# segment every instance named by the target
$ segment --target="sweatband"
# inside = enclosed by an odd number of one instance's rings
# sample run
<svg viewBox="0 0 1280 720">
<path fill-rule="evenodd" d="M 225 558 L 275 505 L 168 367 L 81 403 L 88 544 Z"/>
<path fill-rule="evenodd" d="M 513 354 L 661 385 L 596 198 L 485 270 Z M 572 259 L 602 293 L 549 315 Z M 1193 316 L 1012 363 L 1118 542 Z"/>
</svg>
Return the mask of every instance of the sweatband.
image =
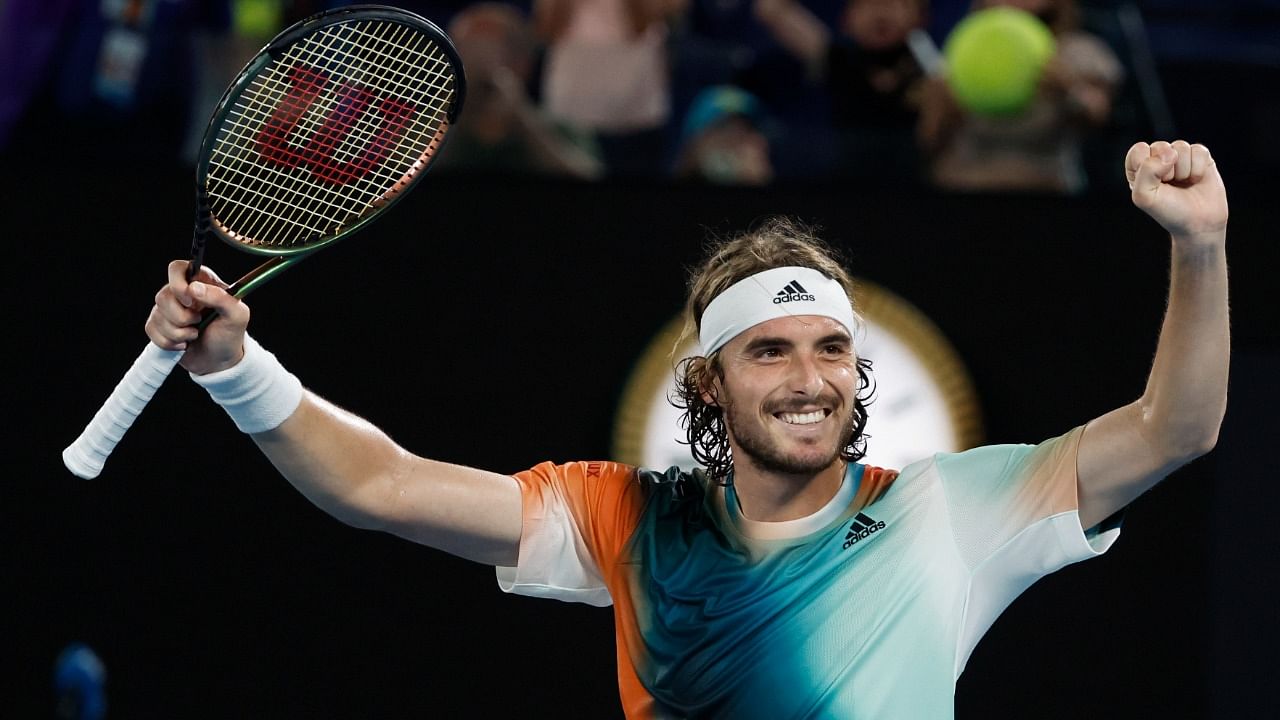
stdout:
<svg viewBox="0 0 1280 720">
<path fill-rule="evenodd" d="M 268 431 L 282 424 L 299 406 L 303 395 L 301 382 L 280 363 L 274 354 L 266 350 L 247 333 L 244 338 L 244 356 L 235 366 L 205 375 L 191 374 L 192 379 L 207 390 L 214 401 L 224 408 L 241 431 L 250 434 Z"/>
<path fill-rule="evenodd" d="M 703 355 L 709 355 L 749 328 L 772 319 L 804 315 L 824 316 L 836 320 L 852 335 L 859 326 L 855 318 L 849 297 L 839 282 L 814 269 L 803 267 L 778 267 L 752 275 L 732 285 L 710 302 L 702 316 L 699 336 Z"/>
</svg>

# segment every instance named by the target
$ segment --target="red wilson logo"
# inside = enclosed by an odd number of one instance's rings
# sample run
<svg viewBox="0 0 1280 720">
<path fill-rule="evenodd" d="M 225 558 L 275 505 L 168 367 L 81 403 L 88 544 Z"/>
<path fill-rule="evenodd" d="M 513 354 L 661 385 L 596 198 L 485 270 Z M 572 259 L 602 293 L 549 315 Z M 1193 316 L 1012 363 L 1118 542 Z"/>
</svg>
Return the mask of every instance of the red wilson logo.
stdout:
<svg viewBox="0 0 1280 720">
<path fill-rule="evenodd" d="M 299 146 L 289 143 L 300 121 L 331 82 L 324 72 L 298 64 L 288 72 L 288 91 L 257 136 L 257 145 L 261 158 L 268 163 L 289 168 L 306 166 L 318 180 L 335 185 L 344 185 L 361 178 L 382 163 L 401 136 L 418 108 L 412 104 L 396 98 L 379 97 L 369 89 L 353 83 L 345 83 L 336 89 L 336 102 L 317 130 Z M 336 152 L 353 141 L 348 139 L 352 129 L 372 109 L 381 118 L 364 147 L 349 154 L 350 159 L 340 162 L 335 159 Z"/>
</svg>

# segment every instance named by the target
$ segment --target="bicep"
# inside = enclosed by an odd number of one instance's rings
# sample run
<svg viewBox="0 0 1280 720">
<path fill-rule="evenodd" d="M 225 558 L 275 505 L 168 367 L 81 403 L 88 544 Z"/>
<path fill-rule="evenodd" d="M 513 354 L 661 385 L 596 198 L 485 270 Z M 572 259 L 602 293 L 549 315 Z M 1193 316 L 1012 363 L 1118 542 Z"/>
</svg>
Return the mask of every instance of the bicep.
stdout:
<svg viewBox="0 0 1280 720">
<path fill-rule="evenodd" d="M 1080 520 L 1083 528 L 1092 527 L 1123 508 L 1170 473 L 1181 463 L 1171 460 L 1152 429 L 1140 400 L 1100 416 L 1087 424 L 1080 442 L 1077 459 L 1077 488 Z"/>
<path fill-rule="evenodd" d="M 522 528 L 521 491 L 514 478 L 492 472 L 425 459 L 405 453 L 390 476 L 369 490 L 374 496 L 368 500 L 377 504 L 379 516 L 385 521 L 382 529 L 409 540 L 436 548 L 467 559 L 491 565 L 511 566 L 516 564 Z"/>
</svg>

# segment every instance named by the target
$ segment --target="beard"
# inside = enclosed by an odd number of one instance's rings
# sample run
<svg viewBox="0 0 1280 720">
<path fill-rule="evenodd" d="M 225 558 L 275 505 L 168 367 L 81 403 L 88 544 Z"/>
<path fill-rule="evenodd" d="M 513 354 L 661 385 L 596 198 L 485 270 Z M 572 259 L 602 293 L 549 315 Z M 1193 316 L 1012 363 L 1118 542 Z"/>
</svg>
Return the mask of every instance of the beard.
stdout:
<svg viewBox="0 0 1280 720">
<path fill-rule="evenodd" d="M 788 453 L 773 440 L 766 429 L 753 421 L 744 418 L 745 413 L 739 413 L 733 403 L 723 406 L 726 429 L 738 448 L 752 464 L 762 470 L 778 473 L 800 475 L 812 475 L 830 467 L 839 457 L 855 427 L 855 415 L 851 410 L 846 417 L 836 440 L 829 449 L 807 453 Z"/>
</svg>

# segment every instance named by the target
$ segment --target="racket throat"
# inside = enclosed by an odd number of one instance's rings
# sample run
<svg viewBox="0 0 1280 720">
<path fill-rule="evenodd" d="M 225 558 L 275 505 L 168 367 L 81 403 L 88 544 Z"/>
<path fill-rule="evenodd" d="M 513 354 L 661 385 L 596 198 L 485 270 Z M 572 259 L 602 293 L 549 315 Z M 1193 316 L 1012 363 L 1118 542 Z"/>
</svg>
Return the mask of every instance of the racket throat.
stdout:
<svg viewBox="0 0 1280 720">
<path fill-rule="evenodd" d="M 276 256 L 263 263 L 239 279 L 228 288 L 228 292 L 234 296 L 242 299 L 286 269 L 292 266 L 306 255 L 295 255 L 293 256 Z"/>
<path fill-rule="evenodd" d="M 237 298 L 242 299 L 259 287 L 270 280 L 276 275 L 294 264 L 305 256 L 277 256 L 260 265 L 239 279 L 227 288 L 227 292 Z M 219 315 L 216 311 L 210 310 L 205 312 L 197 327 L 202 332 Z"/>
</svg>

